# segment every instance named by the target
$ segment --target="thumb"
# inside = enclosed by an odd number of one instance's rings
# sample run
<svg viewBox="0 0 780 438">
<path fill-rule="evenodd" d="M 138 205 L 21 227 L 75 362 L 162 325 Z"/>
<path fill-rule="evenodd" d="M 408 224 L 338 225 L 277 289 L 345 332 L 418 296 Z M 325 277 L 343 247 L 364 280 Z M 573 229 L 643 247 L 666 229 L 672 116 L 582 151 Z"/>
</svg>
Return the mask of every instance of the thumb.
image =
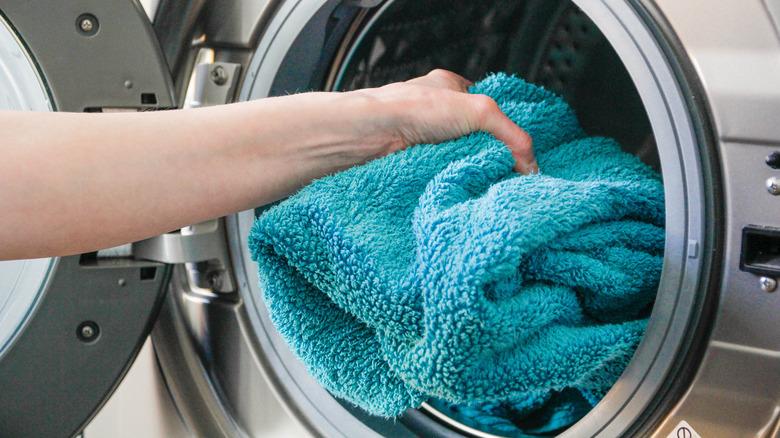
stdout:
<svg viewBox="0 0 780 438">
<path fill-rule="evenodd" d="M 508 147 L 516 161 L 515 170 L 523 174 L 538 173 L 538 167 L 533 150 L 533 142 L 531 136 L 505 115 L 493 99 L 485 95 L 468 95 L 472 102 L 472 106 L 475 110 L 476 129 L 490 133 Z"/>
</svg>

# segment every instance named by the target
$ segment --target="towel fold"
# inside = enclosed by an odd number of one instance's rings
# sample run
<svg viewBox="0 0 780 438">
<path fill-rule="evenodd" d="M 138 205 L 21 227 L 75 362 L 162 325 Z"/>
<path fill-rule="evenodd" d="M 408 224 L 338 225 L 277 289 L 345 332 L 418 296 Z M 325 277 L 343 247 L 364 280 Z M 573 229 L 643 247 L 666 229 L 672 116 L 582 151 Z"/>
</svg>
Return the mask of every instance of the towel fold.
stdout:
<svg viewBox="0 0 780 438">
<path fill-rule="evenodd" d="M 541 174 L 524 176 L 513 173 L 514 160 L 508 149 L 488 133 L 479 132 L 437 145 L 420 145 L 319 180 L 258 216 L 248 243 L 259 268 L 260 283 L 273 323 L 311 373 L 329 391 L 377 416 L 394 417 L 429 400 L 486 413 L 484 406 L 511 407 L 522 416 L 555 399 L 573 392 L 589 406 L 597 402 L 621 374 L 643 334 L 647 312 L 654 298 L 663 260 L 663 186 L 657 174 L 610 139 L 585 136 L 569 106 L 560 97 L 515 77 L 497 73 L 472 86 L 471 92 L 492 96 L 508 116 L 531 134 Z"/>
</svg>

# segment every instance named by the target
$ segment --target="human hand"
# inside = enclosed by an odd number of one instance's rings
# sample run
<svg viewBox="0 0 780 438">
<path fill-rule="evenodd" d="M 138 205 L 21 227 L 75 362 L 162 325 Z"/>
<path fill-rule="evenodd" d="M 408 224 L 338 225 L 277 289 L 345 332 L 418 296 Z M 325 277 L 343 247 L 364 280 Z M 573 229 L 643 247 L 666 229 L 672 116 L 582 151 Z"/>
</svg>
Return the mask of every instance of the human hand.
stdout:
<svg viewBox="0 0 780 438">
<path fill-rule="evenodd" d="M 516 161 L 515 170 L 523 174 L 539 172 L 533 152 L 532 140 L 528 133 L 511 121 L 499 108 L 496 102 L 488 96 L 476 94 L 468 94 L 467 90 L 471 82 L 454 73 L 438 69 L 428 74 L 408 81 L 390 84 L 382 87 L 351 92 L 369 98 L 373 108 L 366 113 L 370 118 L 367 129 L 364 123 L 364 132 L 370 136 L 371 129 L 390 134 L 395 139 L 387 144 L 389 149 L 378 154 L 390 153 L 418 143 L 437 143 L 476 131 L 489 132 L 508 146 Z"/>
</svg>

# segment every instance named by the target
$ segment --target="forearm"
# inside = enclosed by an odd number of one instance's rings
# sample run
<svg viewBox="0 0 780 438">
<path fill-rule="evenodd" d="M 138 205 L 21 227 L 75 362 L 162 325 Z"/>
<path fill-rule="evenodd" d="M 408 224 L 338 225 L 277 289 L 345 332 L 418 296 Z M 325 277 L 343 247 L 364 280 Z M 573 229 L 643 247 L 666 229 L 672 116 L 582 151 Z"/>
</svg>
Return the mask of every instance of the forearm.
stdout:
<svg viewBox="0 0 780 438">
<path fill-rule="evenodd" d="M 340 94 L 310 94 L 288 98 L 184 111 L 124 114 L 0 113 L 0 125 L 5 138 L 3 148 L 4 160 L 0 161 L 0 205 L 4 206 L 0 226 L 0 258 L 20 258 L 77 253 L 137 240 L 211 218 L 274 201 L 291 193 L 314 178 L 345 168 L 381 152 L 385 139 L 366 139 L 375 143 L 361 148 L 359 140 L 348 135 L 353 131 L 337 125 L 350 119 L 346 113 L 364 111 L 359 100 L 345 99 Z"/>
<path fill-rule="evenodd" d="M 467 94 L 468 80 L 438 69 L 423 77 L 378 88 L 342 93 L 309 93 L 208 108 L 147 113 L 89 114 L 0 112 L 0 131 L 4 135 L 0 165 L 0 260 L 70 254 L 91 251 L 141 239 L 229 213 L 262 205 L 289 195 L 312 180 L 416 143 L 435 143 L 479 130 L 488 131 L 508 146 L 516 160 L 516 169 L 524 173 L 536 171 L 530 136 L 502 113 L 490 97 Z"/>
</svg>

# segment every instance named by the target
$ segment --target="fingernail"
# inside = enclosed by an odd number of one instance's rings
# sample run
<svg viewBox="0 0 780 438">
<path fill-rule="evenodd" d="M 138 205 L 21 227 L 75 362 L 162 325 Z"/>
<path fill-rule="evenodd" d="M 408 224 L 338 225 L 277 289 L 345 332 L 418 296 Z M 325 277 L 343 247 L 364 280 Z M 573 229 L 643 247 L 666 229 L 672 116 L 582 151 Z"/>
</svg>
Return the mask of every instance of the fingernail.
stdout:
<svg viewBox="0 0 780 438">
<path fill-rule="evenodd" d="M 536 160 L 533 160 L 527 167 L 529 175 L 530 174 L 537 174 L 539 173 L 539 169 L 538 164 Z"/>
</svg>

